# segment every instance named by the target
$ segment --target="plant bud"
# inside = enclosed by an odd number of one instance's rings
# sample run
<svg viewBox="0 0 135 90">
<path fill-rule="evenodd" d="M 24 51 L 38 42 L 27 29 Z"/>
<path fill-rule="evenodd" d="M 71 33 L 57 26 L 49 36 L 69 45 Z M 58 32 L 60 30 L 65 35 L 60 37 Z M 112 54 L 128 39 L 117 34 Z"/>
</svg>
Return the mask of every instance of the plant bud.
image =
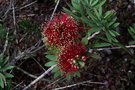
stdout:
<svg viewBox="0 0 135 90">
<path fill-rule="evenodd" d="M 87 57 L 86 56 L 82 56 L 82 60 L 85 61 L 86 61 Z"/>
</svg>

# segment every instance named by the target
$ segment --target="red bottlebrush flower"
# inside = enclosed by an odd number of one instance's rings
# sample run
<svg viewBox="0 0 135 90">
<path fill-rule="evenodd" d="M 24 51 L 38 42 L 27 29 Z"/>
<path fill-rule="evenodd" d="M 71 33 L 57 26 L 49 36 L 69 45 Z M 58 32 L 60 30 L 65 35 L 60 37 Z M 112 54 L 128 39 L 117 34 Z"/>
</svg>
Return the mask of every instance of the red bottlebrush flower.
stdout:
<svg viewBox="0 0 135 90">
<path fill-rule="evenodd" d="M 63 46 L 69 43 L 70 42 L 75 41 L 75 40 L 80 38 L 79 31 L 80 30 L 76 23 L 72 17 L 67 15 L 68 14 L 63 13 L 58 16 L 55 16 L 47 25 L 43 27 L 43 34 L 45 38 L 44 37 L 45 41 L 44 39 L 45 43 L 46 43 L 50 45 L 61 46 Z"/>
<path fill-rule="evenodd" d="M 83 55 L 86 51 L 85 45 L 84 47 L 81 43 L 70 43 L 70 44 L 63 48 L 60 55 L 59 54 L 59 59 L 58 64 L 62 72 L 66 74 L 71 73 L 78 71 L 79 67 L 79 65 L 77 63 L 79 59 L 78 58 Z"/>
</svg>

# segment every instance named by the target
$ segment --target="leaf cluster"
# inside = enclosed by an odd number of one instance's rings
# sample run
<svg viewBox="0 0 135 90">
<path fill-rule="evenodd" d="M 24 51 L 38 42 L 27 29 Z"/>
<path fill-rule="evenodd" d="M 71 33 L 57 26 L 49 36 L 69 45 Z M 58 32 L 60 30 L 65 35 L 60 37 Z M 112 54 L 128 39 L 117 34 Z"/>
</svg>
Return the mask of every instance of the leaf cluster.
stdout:
<svg viewBox="0 0 135 90">
<path fill-rule="evenodd" d="M 103 8 L 105 4 L 106 0 L 71 0 L 72 4 L 68 6 L 71 8 L 69 9 L 64 8 L 64 11 L 69 14 L 73 16 L 73 17 L 81 22 L 83 22 L 83 25 L 84 23 L 87 30 L 88 28 L 88 31 L 86 35 L 82 40 L 85 44 L 88 44 L 88 39 L 86 39 L 92 35 L 92 34 L 96 32 L 100 32 L 101 37 L 107 39 L 107 41 L 111 43 L 113 42 L 117 42 L 119 41 L 115 38 L 120 34 L 116 31 L 116 27 L 120 24 L 118 22 L 117 24 L 117 19 L 116 14 L 113 10 L 109 11 L 107 11 L 103 10 Z M 109 45 L 108 43 L 107 46 Z"/>
<path fill-rule="evenodd" d="M 8 63 L 9 57 L 4 57 L 4 55 L 2 54 L 0 54 L 0 88 L 5 88 L 6 87 L 8 82 L 7 83 L 7 79 L 10 79 L 14 76 L 12 74 L 8 73 L 8 71 L 13 69 L 13 66 L 8 65 Z"/>
<path fill-rule="evenodd" d="M 131 36 L 133 40 L 128 43 L 131 44 L 135 44 L 135 23 L 134 25 L 129 27 L 128 31 Z"/>
</svg>

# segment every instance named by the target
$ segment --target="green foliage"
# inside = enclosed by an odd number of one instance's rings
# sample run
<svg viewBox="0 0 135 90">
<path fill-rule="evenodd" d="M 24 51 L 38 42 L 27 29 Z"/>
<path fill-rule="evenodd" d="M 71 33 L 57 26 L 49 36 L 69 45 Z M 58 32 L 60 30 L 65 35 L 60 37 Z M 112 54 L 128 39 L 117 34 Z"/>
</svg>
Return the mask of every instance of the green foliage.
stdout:
<svg viewBox="0 0 135 90">
<path fill-rule="evenodd" d="M 13 77 L 14 76 L 6 71 L 11 70 L 13 69 L 13 66 L 8 65 L 8 63 L 9 57 L 7 57 L 5 58 L 3 54 L 0 54 L 0 88 L 5 88 L 6 87 L 8 82 L 7 83 L 7 79 L 9 79 Z"/>
<path fill-rule="evenodd" d="M 33 32 L 39 35 L 40 35 L 41 32 L 40 31 L 38 25 L 34 23 L 30 20 L 26 19 L 22 19 L 24 20 L 20 20 L 18 23 L 19 28 L 24 31 L 28 33 L 33 33 Z"/>
<path fill-rule="evenodd" d="M 50 67 L 54 65 L 57 65 L 58 61 L 57 63 L 58 56 L 55 55 L 58 51 L 59 50 L 53 47 L 53 49 L 51 48 L 49 48 L 47 53 L 46 58 L 50 61 L 45 64 L 46 67 Z M 54 78 L 55 78 L 61 75 L 61 73 L 59 71 L 59 67 L 57 66 L 54 68 L 53 69 L 51 72 L 54 74 Z"/>
<path fill-rule="evenodd" d="M 58 56 L 56 55 L 60 52 L 58 48 L 56 47 L 50 46 L 49 48 L 48 46 L 48 51 L 44 54 L 46 54 L 46 58 L 49 60 L 45 65 L 46 67 L 50 67 L 54 65 L 56 65 L 55 69 L 54 67 L 53 70 L 51 71 L 53 74 L 55 79 L 56 78 L 59 76 L 61 76 L 61 73 L 57 64 L 58 64 L 57 59 L 58 61 Z"/>
<path fill-rule="evenodd" d="M 86 35 L 83 39 L 82 37 L 81 43 L 82 41 L 82 44 L 87 45 L 88 43 L 88 37 Z"/>
<path fill-rule="evenodd" d="M 109 43 L 104 43 L 100 42 L 102 43 L 98 42 L 100 43 L 96 43 L 92 46 L 97 48 L 102 47 L 106 47 L 112 45 Z"/>
<path fill-rule="evenodd" d="M 89 45 L 90 48 L 96 48 L 112 46 L 112 45 L 115 46 L 121 47 L 123 49 L 131 55 L 131 52 L 123 45 L 117 40 L 117 36 L 120 35 L 116 30 L 119 24 L 117 21 L 117 19 L 115 11 L 111 10 L 109 11 L 105 11 L 104 9 L 106 1 L 107 0 L 74 0 L 70 1 L 73 2 L 69 6 L 70 9 L 68 9 L 64 8 L 64 11 L 75 18 L 77 20 L 85 25 L 85 28 L 89 31 L 86 34 L 86 35 L 82 40 L 81 42 L 85 45 Z M 129 31 L 133 38 L 135 38 L 134 32 L 133 28 L 135 27 L 130 27 Z M 99 34 L 94 36 L 94 39 L 90 40 L 91 41 L 87 40 L 87 39 L 96 33 L 99 32 Z M 129 43 L 131 44 L 135 44 L 135 41 L 133 41 Z"/>
<path fill-rule="evenodd" d="M 78 71 L 79 72 L 70 73 L 72 74 L 67 74 L 65 80 L 66 80 L 70 81 L 73 77 L 77 78 L 81 76 L 80 72 Z"/>
<path fill-rule="evenodd" d="M 54 78 L 56 78 L 60 76 L 61 76 L 60 68 L 57 66 L 50 72 L 54 73 Z"/>
<path fill-rule="evenodd" d="M 57 56 L 53 55 L 46 55 L 46 59 L 47 58 L 50 60 L 54 60 L 52 61 L 57 60 Z"/>
<path fill-rule="evenodd" d="M 69 10 L 65 8 L 64 9 L 65 12 L 68 13 L 74 17 L 75 19 L 80 20 L 85 24 L 87 28 L 89 28 L 88 32 L 86 36 L 87 37 L 91 36 L 94 33 L 99 31 L 102 35 L 102 36 L 106 37 L 109 42 L 118 42 L 116 38 L 119 34 L 119 33 L 115 31 L 116 27 L 120 24 L 116 22 L 117 18 L 116 17 L 116 13 L 113 11 L 108 11 L 106 12 L 102 10 L 104 9 L 102 9 L 105 4 L 106 0 L 72 0 L 72 5 L 69 5 L 70 9 L 71 10 Z M 88 41 L 84 40 L 86 38 L 83 38 L 83 42 L 87 42 Z"/>
<path fill-rule="evenodd" d="M 48 51 L 44 54 L 53 55 L 57 53 L 59 53 L 59 49 L 56 47 L 48 47 Z"/>
<path fill-rule="evenodd" d="M 49 67 L 57 64 L 57 62 L 55 61 L 50 61 L 46 63 L 45 66 Z"/>
<path fill-rule="evenodd" d="M 135 44 L 135 23 L 134 25 L 129 27 L 128 31 L 131 36 L 133 39 L 133 41 L 130 41 L 129 44 Z"/>
<path fill-rule="evenodd" d="M 26 19 L 22 20 L 18 23 L 18 24 L 20 28 L 26 30 L 30 28 L 31 28 L 31 24 L 29 20 L 24 20 Z"/>
<path fill-rule="evenodd" d="M 0 24 L 0 40 L 5 38 L 6 34 L 5 28 L 4 28 L 2 24 Z"/>
</svg>

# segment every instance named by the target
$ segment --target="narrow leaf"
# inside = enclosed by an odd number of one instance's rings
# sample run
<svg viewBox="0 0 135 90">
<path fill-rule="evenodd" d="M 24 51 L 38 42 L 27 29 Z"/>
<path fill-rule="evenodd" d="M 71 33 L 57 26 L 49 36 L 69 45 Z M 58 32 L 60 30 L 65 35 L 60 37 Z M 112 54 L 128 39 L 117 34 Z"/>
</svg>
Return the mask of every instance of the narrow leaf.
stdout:
<svg viewBox="0 0 135 90">
<path fill-rule="evenodd" d="M 57 56 L 53 55 L 46 55 L 46 58 L 50 60 L 57 60 Z"/>
<path fill-rule="evenodd" d="M 53 61 L 51 61 L 47 63 L 46 62 L 45 66 L 49 67 L 57 64 L 57 62 Z"/>
</svg>

